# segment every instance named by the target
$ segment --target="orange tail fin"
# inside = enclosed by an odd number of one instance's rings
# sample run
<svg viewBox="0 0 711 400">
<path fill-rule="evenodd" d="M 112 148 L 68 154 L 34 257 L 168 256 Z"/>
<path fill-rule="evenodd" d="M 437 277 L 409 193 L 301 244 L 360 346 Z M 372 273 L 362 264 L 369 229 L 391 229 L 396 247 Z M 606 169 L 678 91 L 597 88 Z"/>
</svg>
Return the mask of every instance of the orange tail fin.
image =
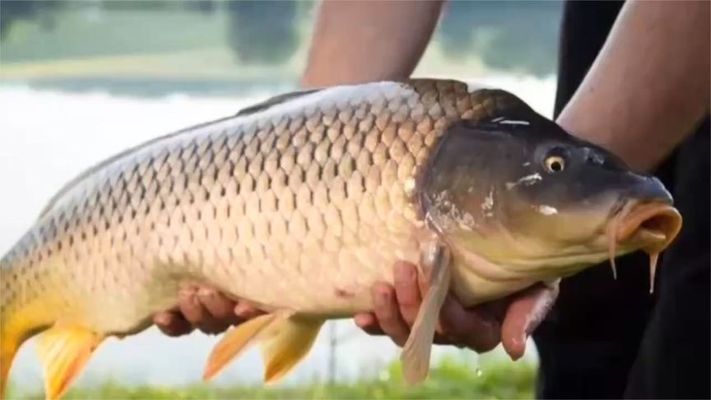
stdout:
<svg viewBox="0 0 711 400">
<path fill-rule="evenodd" d="M 9 337 L 2 331 L 0 331 L 0 399 L 4 399 L 6 394 L 5 393 L 10 369 L 12 362 L 19 347 L 18 340 L 15 338 Z"/>
<path fill-rule="evenodd" d="M 13 361 L 21 345 L 30 337 L 35 333 L 30 330 L 18 329 L 16 325 L 9 323 L 4 317 L 7 316 L 0 313 L 0 399 L 5 399 L 7 395 L 8 380 Z"/>
</svg>

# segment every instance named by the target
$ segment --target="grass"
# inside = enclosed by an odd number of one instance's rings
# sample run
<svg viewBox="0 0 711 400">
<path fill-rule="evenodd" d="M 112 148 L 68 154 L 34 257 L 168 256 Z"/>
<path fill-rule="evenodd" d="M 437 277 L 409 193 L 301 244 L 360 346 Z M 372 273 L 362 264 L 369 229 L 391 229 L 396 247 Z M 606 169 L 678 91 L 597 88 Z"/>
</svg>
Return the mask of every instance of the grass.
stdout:
<svg viewBox="0 0 711 400">
<path fill-rule="evenodd" d="M 425 383 L 414 387 L 406 387 L 403 382 L 399 361 L 394 362 L 377 377 L 360 379 L 347 383 L 338 383 L 331 385 L 318 382 L 282 387 L 265 388 L 261 386 L 212 386 L 205 384 L 196 384 L 179 387 L 141 386 L 126 386 L 116 382 L 106 382 L 94 387 L 74 388 L 67 393 L 66 399 L 145 400 L 194 399 L 367 399 L 532 399 L 536 368 L 533 363 L 522 361 L 514 363 L 499 360 L 482 363 L 479 369 L 472 367 L 469 363 L 453 357 L 445 357 L 432 367 L 429 378 Z M 41 392 L 22 394 L 16 391 L 7 398 L 38 399 L 44 398 Z"/>
</svg>

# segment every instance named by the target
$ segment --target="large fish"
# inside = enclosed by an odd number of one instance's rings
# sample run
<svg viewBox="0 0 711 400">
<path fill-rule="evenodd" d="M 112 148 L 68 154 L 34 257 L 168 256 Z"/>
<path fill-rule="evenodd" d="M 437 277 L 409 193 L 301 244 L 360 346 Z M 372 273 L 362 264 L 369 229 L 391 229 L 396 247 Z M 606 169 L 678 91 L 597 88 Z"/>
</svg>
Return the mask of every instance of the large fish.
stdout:
<svg viewBox="0 0 711 400">
<path fill-rule="evenodd" d="M 639 250 L 649 252 L 652 265 L 681 229 L 681 218 L 664 186 L 656 178 L 633 172 L 607 151 L 571 136 L 509 92 L 476 88 L 452 80 L 414 80 L 333 87 L 281 95 L 226 118 L 164 136 L 123 152 L 84 172 L 57 193 L 31 228 L 0 261 L 0 380 L 5 385 L 13 356 L 24 341 L 35 334 L 44 369 L 47 397 L 61 397 L 103 339 L 134 334 L 149 327 L 153 313 L 175 306 L 181 282 L 202 282 L 268 312 L 226 332 L 208 359 L 204 377 L 211 377 L 254 341 L 262 345 L 267 382 L 283 377 L 306 355 L 324 321 L 372 309 L 369 287 L 378 280 L 392 282 L 392 268 L 397 259 L 416 263 L 430 283 L 402 356 L 406 380 L 416 383 L 426 378 L 438 310 L 450 289 L 468 306 L 500 298 L 539 282 L 550 283 L 609 258 Z"/>
</svg>

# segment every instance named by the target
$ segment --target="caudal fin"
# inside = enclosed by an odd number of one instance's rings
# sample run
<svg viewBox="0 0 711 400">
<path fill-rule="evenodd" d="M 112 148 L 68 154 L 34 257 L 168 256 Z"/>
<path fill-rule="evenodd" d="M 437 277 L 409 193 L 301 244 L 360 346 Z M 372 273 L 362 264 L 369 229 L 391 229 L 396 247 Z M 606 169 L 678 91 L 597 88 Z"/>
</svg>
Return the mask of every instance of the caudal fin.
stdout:
<svg viewBox="0 0 711 400">
<path fill-rule="evenodd" d="M 58 399 L 64 394 L 71 384 L 80 374 L 95 349 L 104 340 L 102 336 L 82 327 L 56 325 L 37 336 L 37 350 L 43 366 L 45 386 L 45 395 L 47 399 Z M 1 329 L 0 334 L 0 399 L 5 399 L 9 373 L 14 358 L 19 348 L 26 339 L 31 336 L 31 332 L 25 332 L 21 334 L 13 334 L 11 330 Z"/>
</svg>

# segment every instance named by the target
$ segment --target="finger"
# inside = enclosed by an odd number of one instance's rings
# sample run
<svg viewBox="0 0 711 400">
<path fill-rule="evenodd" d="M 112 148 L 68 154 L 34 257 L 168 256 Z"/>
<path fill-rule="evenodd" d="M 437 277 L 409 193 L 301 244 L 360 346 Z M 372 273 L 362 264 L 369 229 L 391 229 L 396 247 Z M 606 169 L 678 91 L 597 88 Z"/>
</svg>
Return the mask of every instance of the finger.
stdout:
<svg viewBox="0 0 711 400">
<path fill-rule="evenodd" d="M 367 333 L 371 335 L 384 335 L 384 333 L 380 327 L 378 323 L 375 315 L 371 313 L 362 313 L 354 315 L 354 321 L 356 325 L 361 329 Z"/>
<path fill-rule="evenodd" d="M 440 314 L 441 333 L 447 337 L 454 343 L 468 347 L 479 353 L 490 351 L 497 346 L 500 341 L 500 326 L 496 320 L 486 313 L 476 309 L 466 310 L 457 299 L 450 295 L 446 299 L 442 307 Z"/>
<path fill-rule="evenodd" d="M 226 325 L 237 323 L 238 318 L 233 311 L 237 303 L 220 294 L 216 290 L 209 288 L 200 288 L 197 294 L 200 302 L 205 308 L 211 317 L 216 320 L 221 321 Z"/>
<path fill-rule="evenodd" d="M 375 315 L 371 313 L 361 313 L 355 315 L 354 319 L 356 326 L 371 335 L 380 336 L 385 335 L 382 329 L 378 323 Z M 433 344 L 449 345 L 453 344 L 450 339 L 440 334 L 435 333 Z"/>
<path fill-rule="evenodd" d="M 527 289 L 514 297 L 508 309 L 501 329 L 502 341 L 505 350 L 513 360 L 518 360 L 525 352 L 527 338 L 537 327 L 550 310 L 553 305 L 558 294 L 558 288 L 557 283 L 551 286 L 540 284 L 535 285 Z"/>
<path fill-rule="evenodd" d="M 264 312 L 256 308 L 245 302 L 238 302 L 234 308 L 234 313 L 238 318 L 238 322 L 242 322 L 253 318 L 260 315 L 264 314 Z"/>
<path fill-rule="evenodd" d="M 154 314 L 153 321 L 159 329 L 166 335 L 175 337 L 189 334 L 194 328 L 178 311 L 165 311 Z"/>
<path fill-rule="evenodd" d="M 179 305 L 179 309 L 187 321 L 196 326 L 201 321 L 205 318 L 206 311 L 196 296 L 197 290 L 191 287 L 192 288 L 181 288 L 178 294 Z"/>
<path fill-rule="evenodd" d="M 378 322 L 384 333 L 388 335 L 399 346 L 403 346 L 407 340 L 409 334 L 409 330 L 407 326 L 400 316 L 398 307 L 395 296 L 394 289 L 385 283 L 378 283 L 373 287 L 372 294 L 374 298 L 375 312 Z"/>
<path fill-rule="evenodd" d="M 182 288 L 179 292 L 179 308 L 186 320 L 201 331 L 207 334 L 214 334 L 223 331 L 227 328 L 227 324 L 223 322 L 214 319 L 200 300 L 196 288 Z"/>
<path fill-rule="evenodd" d="M 420 291 L 418 283 L 417 271 L 415 266 L 409 263 L 403 262 L 399 262 L 395 264 L 394 283 L 397 301 L 402 318 L 407 325 L 411 327 L 413 325 L 417 315 L 421 301 Z"/>
</svg>

